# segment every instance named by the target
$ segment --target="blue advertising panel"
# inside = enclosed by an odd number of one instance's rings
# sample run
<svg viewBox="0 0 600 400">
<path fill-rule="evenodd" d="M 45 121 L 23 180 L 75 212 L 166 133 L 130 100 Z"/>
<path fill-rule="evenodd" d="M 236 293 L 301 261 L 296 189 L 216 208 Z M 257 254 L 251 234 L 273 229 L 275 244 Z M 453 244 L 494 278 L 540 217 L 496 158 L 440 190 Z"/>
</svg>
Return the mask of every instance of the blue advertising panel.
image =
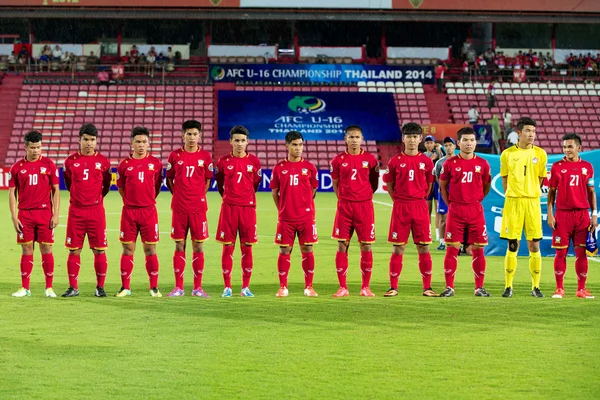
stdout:
<svg viewBox="0 0 600 400">
<path fill-rule="evenodd" d="M 394 141 L 399 139 L 399 125 L 393 95 L 388 93 L 336 92 L 321 92 L 315 93 L 297 92 L 225 91 L 218 91 L 218 140 L 229 140 L 229 130 L 236 125 L 243 125 L 248 128 L 253 139 L 282 139 L 291 129 L 301 132 L 306 140 L 343 140 L 345 127 L 355 124 L 361 126 L 366 140 Z"/>
<path fill-rule="evenodd" d="M 482 147 L 492 147 L 492 125 L 474 125 L 473 128 L 476 133 L 477 142 L 477 146 Z"/>
<path fill-rule="evenodd" d="M 504 256 L 507 248 L 507 241 L 500 239 L 502 212 L 504 201 L 504 192 L 502 186 L 502 179 L 500 175 L 500 156 L 478 153 L 478 155 L 487 160 L 491 166 L 492 182 L 490 193 L 486 197 L 483 202 L 485 214 L 489 243 L 485 250 L 486 255 Z M 542 195 L 540 199 L 542 210 L 543 239 L 541 242 L 541 252 L 543 256 L 555 256 L 555 250 L 551 248 L 552 231 L 547 222 L 547 198 L 548 188 L 545 183 L 542 189 Z M 580 153 L 581 158 L 587 160 L 595 166 L 600 165 L 600 150 Z M 563 155 L 549 155 L 547 169 L 549 172 L 552 164 L 562 159 Z M 526 256 L 528 253 L 526 242 L 522 242 L 519 251 L 519 256 Z M 596 192 L 598 195 L 599 190 L 600 180 L 596 179 Z"/>
<path fill-rule="evenodd" d="M 269 64 L 214 64 L 209 66 L 210 76 L 214 82 L 232 82 L 245 81 L 279 83 L 289 83 L 293 82 L 347 84 L 368 81 L 383 82 L 387 81 L 412 82 L 420 82 L 424 84 L 434 84 L 434 66 L 391 66 L 369 65 L 337 64 L 291 64 L 287 65 Z"/>
</svg>

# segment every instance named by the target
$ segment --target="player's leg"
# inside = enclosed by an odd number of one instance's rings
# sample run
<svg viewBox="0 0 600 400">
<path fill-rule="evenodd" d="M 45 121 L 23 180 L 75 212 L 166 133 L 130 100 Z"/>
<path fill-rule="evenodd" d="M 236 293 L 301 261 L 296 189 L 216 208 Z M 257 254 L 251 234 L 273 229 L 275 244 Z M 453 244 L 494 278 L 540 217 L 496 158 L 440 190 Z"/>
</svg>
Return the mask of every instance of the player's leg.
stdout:
<svg viewBox="0 0 600 400">
<path fill-rule="evenodd" d="M 429 249 L 429 245 L 432 241 L 431 234 L 431 223 L 430 216 L 427 212 L 425 202 L 418 201 L 410 203 L 408 212 L 413 215 L 410 228 L 412 232 L 413 240 L 417 247 L 419 269 L 422 277 L 423 287 L 423 296 L 430 297 L 436 297 L 439 295 L 431 289 L 432 262 L 431 255 Z"/>
<path fill-rule="evenodd" d="M 41 210 L 36 212 L 38 219 L 36 225 L 36 239 L 39 244 L 42 262 L 42 268 L 45 280 L 45 293 L 46 297 L 56 298 L 56 294 L 53 288 L 53 282 L 55 263 L 52 249 L 54 242 L 54 229 L 50 228 L 52 213 L 50 210 Z"/>
<path fill-rule="evenodd" d="M 186 243 L 189 226 L 189 221 L 190 215 L 186 213 L 181 213 L 172 211 L 171 237 L 175 242 L 175 250 L 173 256 L 173 268 L 175 280 L 175 285 L 172 291 L 167 295 L 170 297 L 179 297 L 184 295 L 184 277 L 186 266 Z"/>
<path fill-rule="evenodd" d="M 159 267 L 159 263 L 158 258 L 156 252 L 156 243 L 143 243 L 143 248 L 145 256 L 145 265 L 148 276 L 149 282 L 149 293 L 151 297 L 162 297 L 162 295 L 158 288 Z"/>
<path fill-rule="evenodd" d="M 393 244 L 389 265 L 389 271 L 390 287 L 383 297 L 394 297 L 398 295 L 398 285 L 399 277 L 402 271 L 403 265 L 403 256 L 410 233 L 410 229 L 412 218 L 412 214 L 406 210 L 407 204 L 394 202 L 392 211 L 388 236 L 388 243 Z"/>
<path fill-rule="evenodd" d="M 505 277 L 505 290 L 502 297 L 512 297 L 513 293 L 513 282 L 517 265 L 517 255 L 519 247 L 519 242 L 525 222 L 525 217 L 524 206 L 520 199 L 506 197 L 502 213 L 501 238 L 508 240 L 508 246 L 504 261 Z"/>
<path fill-rule="evenodd" d="M 336 252 L 335 261 L 336 271 L 340 288 L 338 290 L 333 296 L 336 297 L 344 297 L 349 295 L 347 283 L 348 259 L 348 251 L 350 240 L 354 231 L 352 223 L 351 205 L 343 202 L 338 202 L 338 205 L 334 221 L 332 236 L 333 239 L 338 241 L 338 248 Z"/>
<path fill-rule="evenodd" d="M 280 286 L 276 294 L 276 297 L 287 297 L 289 293 L 288 288 L 288 276 L 291 265 L 290 258 L 296 232 L 294 223 L 283 221 L 278 221 L 276 230 L 276 234 L 274 242 L 279 248 L 277 263 L 277 269 Z"/>
<path fill-rule="evenodd" d="M 564 279 L 567 268 L 567 256 L 569 243 L 574 227 L 574 223 L 573 218 L 569 218 L 570 214 L 557 209 L 555 216 L 555 227 L 552 233 L 552 247 L 556 249 L 556 254 L 553 263 L 556 288 L 552 298 L 565 298 L 564 285 Z"/>
<path fill-rule="evenodd" d="M 251 207 L 238 207 L 237 214 L 238 218 L 237 221 L 240 238 L 241 261 L 242 277 L 242 289 L 240 293 L 242 297 L 254 297 L 249 288 L 253 267 L 253 248 L 252 246 L 258 242 L 256 219 L 256 209 Z"/>
<path fill-rule="evenodd" d="M 67 221 L 65 245 L 69 251 L 67 262 L 67 268 L 69 283 L 69 287 L 62 295 L 62 297 L 74 297 L 79 295 L 78 282 L 78 277 L 81 265 L 80 255 L 83 247 L 86 229 L 86 220 L 83 211 L 71 208 L 69 208 L 68 220 Z"/>
<path fill-rule="evenodd" d="M 532 289 L 531 296 L 539 298 L 545 297 L 540 290 L 540 285 L 542 262 L 539 243 L 542 239 L 543 234 L 542 230 L 541 207 L 538 199 L 527 199 L 524 201 L 525 215 L 525 223 L 524 225 L 526 238 L 528 243 L 529 255 L 529 267 L 532 283 Z"/>
<path fill-rule="evenodd" d="M 27 211 L 18 210 L 18 219 L 21 223 L 20 232 L 17 233 L 17 244 L 21 245 L 22 251 L 20 262 L 21 288 L 11 295 L 14 297 L 25 297 L 30 296 L 30 279 L 33 268 L 34 258 L 34 247 L 33 245 L 35 237 L 35 220 L 32 214 L 33 210 L 25 210 Z"/>
<path fill-rule="evenodd" d="M 159 232 L 158 217 L 156 206 L 146 207 L 137 210 L 139 217 L 138 221 L 140 234 L 143 245 L 145 260 L 145 268 L 148 276 L 149 284 L 149 293 L 151 297 L 163 297 L 158 288 L 159 263 L 156 251 L 156 245 L 158 244 L 160 236 Z"/>
<path fill-rule="evenodd" d="M 104 207 L 97 207 L 90 212 L 89 211 L 87 223 L 88 225 L 87 231 L 88 239 L 90 247 L 94 255 L 94 268 L 96 275 L 97 286 L 95 292 L 95 297 L 106 297 L 106 293 L 104 289 L 108 265 L 105 251 L 107 247 L 106 228 L 106 219 Z"/>
<path fill-rule="evenodd" d="M 190 214 L 190 228 L 193 248 L 192 267 L 194 278 L 194 288 L 192 292 L 192 296 L 206 298 L 210 297 L 203 291 L 202 282 L 205 265 L 205 261 L 203 249 L 203 243 L 209 238 L 208 231 L 208 225 L 205 212 Z"/>
<path fill-rule="evenodd" d="M 446 234 L 447 217 L 448 211 L 448 207 L 439 193 L 437 202 L 438 202 L 436 217 L 439 221 L 438 228 L 440 234 L 439 237 L 439 241 L 440 245 L 435 249 L 441 251 L 445 250 Z"/>
<path fill-rule="evenodd" d="M 304 295 L 308 297 L 314 297 L 318 296 L 317 292 L 313 289 L 313 283 L 315 264 L 313 246 L 318 243 L 318 236 L 315 220 L 305 221 L 299 229 L 298 232 L 298 236 L 301 252 L 303 273 L 305 282 Z"/>
<path fill-rule="evenodd" d="M 446 239 L 446 252 L 444 260 L 444 267 L 445 289 L 440 295 L 442 297 L 450 297 L 454 296 L 454 281 L 458 263 L 458 258 L 460 250 L 461 240 L 464 236 L 465 230 L 465 222 L 462 213 L 464 212 L 464 208 L 456 204 L 452 204 L 448 212 L 447 224 L 445 228 L 444 235 Z"/>
<path fill-rule="evenodd" d="M 574 219 L 576 223 L 573 235 L 573 241 L 575 252 L 575 270 L 577 277 L 577 297 L 582 298 L 593 299 L 594 297 L 586 286 L 586 283 L 588 271 L 588 261 L 585 249 L 590 221 L 588 210 L 581 210 L 576 213 L 576 217 Z"/>
<path fill-rule="evenodd" d="M 375 295 L 370 289 L 370 282 L 372 274 L 373 259 L 371 246 L 375 241 L 375 231 L 374 210 L 372 201 L 367 201 L 354 204 L 354 225 L 356 228 L 357 237 L 359 242 L 361 254 L 360 258 L 361 280 L 361 288 L 360 295 L 366 297 L 374 297 Z"/>
<path fill-rule="evenodd" d="M 115 297 L 125 297 L 131 295 L 130 281 L 134 266 L 134 255 L 139 224 L 138 217 L 135 209 L 123 207 L 121 215 L 120 226 L 120 233 L 119 237 L 122 247 L 122 254 L 120 260 L 120 273 L 122 285 L 118 292 L 115 295 Z"/>
<path fill-rule="evenodd" d="M 222 203 L 219 218 L 216 235 L 216 241 L 222 244 L 222 249 L 221 262 L 224 285 L 224 289 L 221 297 L 232 297 L 231 280 L 231 275 L 233 267 L 233 256 L 237 234 L 237 219 L 234 213 L 234 209 L 226 203 Z M 232 222 L 235 218 L 235 228 L 232 226 Z"/>
<path fill-rule="evenodd" d="M 488 237 L 484 211 L 482 205 L 478 204 L 475 209 L 466 210 L 462 213 L 464 220 L 468 227 L 467 232 L 466 242 L 471 252 L 472 260 L 472 266 L 475 282 L 475 290 L 474 295 L 478 297 L 492 297 L 485 289 L 484 284 L 486 269 L 486 259 L 484 253 L 484 248 L 488 243 Z"/>
</svg>

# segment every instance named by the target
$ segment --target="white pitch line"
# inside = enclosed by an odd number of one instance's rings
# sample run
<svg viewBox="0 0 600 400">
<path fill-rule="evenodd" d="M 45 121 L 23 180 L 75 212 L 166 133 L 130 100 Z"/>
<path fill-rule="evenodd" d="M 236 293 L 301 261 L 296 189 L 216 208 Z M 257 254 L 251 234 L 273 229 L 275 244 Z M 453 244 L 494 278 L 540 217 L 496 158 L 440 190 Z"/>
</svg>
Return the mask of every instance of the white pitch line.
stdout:
<svg viewBox="0 0 600 400">
<path fill-rule="evenodd" d="M 588 260 L 600 263 L 600 259 L 593 257 L 588 257 L 587 256 Z"/>
<path fill-rule="evenodd" d="M 374 203 L 382 205 L 385 205 L 391 207 L 393 207 L 393 204 L 385 202 L 384 202 L 373 200 L 373 204 Z"/>
</svg>

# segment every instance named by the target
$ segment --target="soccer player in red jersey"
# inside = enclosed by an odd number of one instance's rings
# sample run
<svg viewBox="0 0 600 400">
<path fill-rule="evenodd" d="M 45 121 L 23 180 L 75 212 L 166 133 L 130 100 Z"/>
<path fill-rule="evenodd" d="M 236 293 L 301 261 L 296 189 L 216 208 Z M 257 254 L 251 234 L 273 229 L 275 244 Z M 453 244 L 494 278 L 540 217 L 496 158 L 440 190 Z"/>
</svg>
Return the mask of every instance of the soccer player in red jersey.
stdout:
<svg viewBox="0 0 600 400">
<path fill-rule="evenodd" d="M 448 297 L 454 296 L 454 280 L 457 267 L 461 243 L 465 243 L 471 247 L 472 261 L 472 268 L 475 279 L 475 296 L 482 297 L 488 297 L 492 296 L 484 289 L 484 281 L 486 265 L 484 254 L 484 246 L 488 244 L 488 239 L 483 207 L 481 203 L 484 198 L 489 192 L 491 185 L 491 170 L 487 161 L 474 154 L 477 142 L 475 131 L 470 127 L 464 127 L 457 132 L 458 136 L 460 151 L 459 155 L 450 158 L 443 164 L 440 176 L 440 188 L 442 197 L 448 206 L 448 212 L 445 237 L 447 246 L 444 262 L 444 272 L 446 284 L 446 288 L 439 296 Z"/>
<path fill-rule="evenodd" d="M 417 150 L 422 138 L 422 127 L 416 123 L 411 122 L 402 126 L 402 138 L 405 148 L 404 152 L 392 158 L 389 162 L 384 179 L 387 184 L 387 190 L 394 202 L 388 238 L 388 242 L 394 245 L 389 265 L 390 283 L 390 288 L 383 296 L 388 297 L 398 296 L 398 281 L 403 265 L 403 255 L 405 251 L 409 235 L 412 231 L 413 240 L 416 245 L 419 259 L 419 266 L 423 283 L 423 296 L 432 297 L 439 296 L 431 289 L 431 280 L 432 262 L 429 250 L 429 245 L 432 241 L 431 234 L 431 220 L 426 199 L 432 189 L 434 178 L 432 171 L 434 166 L 430 158 Z"/>
<path fill-rule="evenodd" d="M 362 128 L 356 125 L 346 127 L 345 133 L 346 151 L 336 156 L 331 162 L 331 174 L 334 190 L 338 199 L 337 209 L 331 238 L 338 241 L 338 249 L 336 253 L 335 263 L 340 287 L 333 297 L 344 297 L 349 295 L 347 283 L 348 259 L 348 248 L 352 234 L 356 231 L 361 252 L 360 265 L 362 276 L 361 296 L 371 297 L 375 296 L 369 288 L 373 261 L 371 246 L 375 241 L 375 227 L 373 203 L 373 193 L 377 190 L 379 178 L 379 169 L 378 162 L 374 156 L 360 147 L 364 139 Z"/>
<path fill-rule="evenodd" d="M 579 154 L 582 144 L 580 136 L 573 133 L 563 135 L 563 150 L 565 157 L 551 166 L 548 199 L 548 224 L 553 230 L 552 247 L 556 249 L 556 256 L 554 260 L 554 267 L 556 283 L 556 290 L 552 298 L 564 298 L 564 276 L 567 268 L 566 259 L 569 244 L 572 240 L 575 252 L 575 269 L 578 281 L 576 296 L 580 298 L 595 298 L 586 287 L 588 264 L 585 249 L 589 225 L 594 229 L 598 226 L 597 209 L 597 202 L 594 187 L 594 172 L 592 164 L 580 158 Z M 590 207 L 592 211 L 591 221 L 589 213 Z"/>
<path fill-rule="evenodd" d="M 70 286 L 61 297 L 73 297 L 79 295 L 78 282 L 78 276 L 80 268 L 80 256 L 86 234 L 90 247 L 94 254 L 94 267 L 96 274 L 97 284 L 95 292 L 95 297 L 106 297 L 104 286 L 107 269 L 107 260 L 105 252 L 107 247 L 106 228 L 106 219 L 103 199 L 109 192 L 112 177 L 109 160 L 101 154 L 95 151 L 97 143 L 98 129 L 92 124 L 84 124 L 80 129 L 79 134 L 80 150 L 67 158 L 64 163 L 64 177 L 66 186 L 70 193 L 70 202 L 67 225 L 65 246 L 69 249 L 67 268 Z"/>
<path fill-rule="evenodd" d="M 244 126 L 234 126 L 230 132 L 231 153 L 220 158 L 215 169 L 215 176 L 218 190 L 222 197 L 222 201 L 216 237 L 217 241 L 223 245 L 222 252 L 222 270 L 224 282 L 224 290 L 221 297 L 232 297 L 231 280 L 231 274 L 233 266 L 233 254 L 237 235 L 239 231 L 241 252 L 242 284 L 241 297 L 254 297 L 249 288 L 253 265 L 252 245 L 257 243 L 256 216 L 256 192 L 262 179 L 262 173 L 259 159 L 255 156 L 246 152 L 249 133 Z"/>
<path fill-rule="evenodd" d="M 54 271 L 54 259 L 52 251 L 52 246 L 54 242 L 54 228 L 58 225 L 60 196 L 59 190 L 58 171 L 54 163 L 49 159 L 42 156 L 42 135 L 39 131 L 31 130 L 24 137 L 26 156 L 11 167 L 9 175 L 9 206 L 12 220 L 17 236 L 17 242 L 22 248 L 22 253 L 20 265 L 22 288 L 11 295 L 15 297 L 21 297 L 30 296 L 30 278 L 33 268 L 34 240 L 39 243 L 43 269 L 46 283 L 45 296 L 54 298 L 56 295 L 52 287 Z"/>
<path fill-rule="evenodd" d="M 188 231 L 191 235 L 193 256 L 192 261 L 192 267 L 194 278 L 192 296 L 205 298 L 209 297 L 202 288 L 202 280 L 205 263 L 203 249 L 203 242 L 209 239 L 207 219 L 208 206 L 206 196 L 212 178 L 213 170 L 212 156 L 208 151 L 201 149 L 198 143 L 201 135 L 201 124 L 195 120 L 187 120 L 182 125 L 182 138 L 185 146 L 170 153 L 168 160 L 166 175 L 166 183 L 173 196 L 171 204 L 172 216 L 171 238 L 175 241 L 175 250 L 173 258 L 173 265 L 175 277 L 175 287 L 167 296 L 175 297 L 184 296 L 184 274 L 186 266 L 186 243 Z"/>
<path fill-rule="evenodd" d="M 318 186 L 318 175 L 316 167 L 311 163 L 302 158 L 304 142 L 302 134 L 296 131 L 290 131 L 285 138 L 288 157 L 276 165 L 273 170 L 270 185 L 274 201 L 278 211 L 278 221 L 275 242 L 280 248 L 277 265 L 280 283 L 280 288 L 276 295 L 278 297 L 288 297 L 288 275 L 290 268 L 290 257 L 293 247 L 295 236 L 297 235 L 301 250 L 302 258 L 302 268 L 304 272 L 305 282 L 304 296 L 313 297 L 318 296 L 312 286 L 314 271 L 314 262 L 313 245 L 318 242 L 315 215 L 314 197 Z"/>
<path fill-rule="evenodd" d="M 148 153 L 149 141 L 150 134 L 148 128 L 137 126 L 132 129 L 130 136 L 133 151 L 131 155 L 120 162 L 117 171 L 117 185 L 124 204 L 121 215 L 120 230 L 120 239 L 123 249 L 120 264 L 122 287 L 115 296 L 120 297 L 131 296 L 130 282 L 134 264 L 134 255 L 138 231 L 142 240 L 145 257 L 145 263 L 150 283 L 150 296 L 155 297 L 162 297 L 158 287 L 158 278 L 159 264 L 156 252 L 156 245 L 159 240 L 158 217 L 156 207 L 156 198 L 160 192 L 162 184 L 162 166 L 161 161 Z"/>
</svg>

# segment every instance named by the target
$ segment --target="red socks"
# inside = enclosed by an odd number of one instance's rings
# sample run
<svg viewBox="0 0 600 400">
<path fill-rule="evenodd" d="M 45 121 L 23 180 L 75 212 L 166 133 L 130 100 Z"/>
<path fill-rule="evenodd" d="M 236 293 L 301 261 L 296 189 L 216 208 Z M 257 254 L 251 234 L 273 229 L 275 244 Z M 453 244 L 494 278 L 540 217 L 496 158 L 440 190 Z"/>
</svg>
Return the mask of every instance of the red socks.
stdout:
<svg viewBox="0 0 600 400">
<path fill-rule="evenodd" d="M 347 282 L 348 260 L 348 254 L 345 252 L 341 252 L 337 251 L 335 261 L 336 266 L 336 270 L 338 277 L 340 287 L 347 289 Z"/>
<path fill-rule="evenodd" d="M 158 259 L 156 254 L 145 257 L 145 265 L 149 280 L 150 289 L 158 287 L 158 280 L 159 264 Z"/>
<path fill-rule="evenodd" d="M 97 286 L 104 287 L 106 278 L 107 268 L 108 267 L 107 262 L 107 258 L 105 253 L 98 254 L 94 254 L 94 267 L 96 274 Z"/>
<path fill-rule="evenodd" d="M 54 264 L 54 257 L 52 253 L 47 254 L 41 254 L 42 264 L 42 268 L 44 273 L 45 279 L 46 288 L 51 288 L 53 284 Z"/>
<path fill-rule="evenodd" d="M 302 267 L 304 274 L 305 283 L 305 287 L 312 287 L 313 283 L 314 271 L 315 262 L 314 257 L 314 252 L 301 253 L 302 259 Z"/>
<path fill-rule="evenodd" d="M 183 290 L 184 282 L 184 276 L 186 264 L 186 257 L 185 252 L 175 251 L 173 258 L 173 264 L 175 279 L 175 287 Z"/>
<path fill-rule="evenodd" d="M 432 260 L 429 252 L 425 254 L 419 254 L 419 263 L 418 261 L 419 268 L 422 278 L 423 284 L 423 288 L 426 289 L 432 288 L 431 287 Z"/>
<path fill-rule="evenodd" d="M 234 246 L 222 246 L 222 257 L 221 261 L 222 267 L 222 271 L 224 283 L 224 287 L 229 288 L 231 287 L 231 274 L 233 266 L 233 258 Z"/>
<path fill-rule="evenodd" d="M 204 269 L 204 254 L 202 251 L 201 253 L 193 252 L 192 266 L 194 277 L 194 289 L 198 289 L 202 287 L 202 281 Z"/>
<path fill-rule="evenodd" d="M 69 281 L 69 286 L 74 287 L 72 288 L 78 289 L 78 276 L 80 269 L 80 256 L 78 255 L 69 254 L 67 261 L 67 269 Z"/>
<path fill-rule="evenodd" d="M 447 246 L 446 250 L 446 254 L 444 260 L 444 278 L 445 276 L 446 287 L 454 288 L 454 283 L 458 262 L 458 257 L 460 249 L 455 248 L 451 246 Z"/>
<path fill-rule="evenodd" d="M 277 266 L 280 286 L 288 287 L 288 276 L 291 265 L 290 258 L 290 254 L 284 254 L 286 255 L 280 253 L 278 257 Z M 303 256 L 304 258 L 304 253 Z"/>
<path fill-rule="evenodd" d="M 397 290 L 398 288 L 398 283 L 399 277 L 401 273 L 403 265 L 403 254 L 396 254 L 392 253 L 390 260 L 389 267 L 390 287 Z"/>
<path fill-rule="evenodd" d="M 484 249 L 479 247 L 472 246 L 472 269 L 474 274 L 475 282 L 475 289 L 479 288 L 484 287 L 484 283 L 486 267 L 486 261 L 484 253 Z"/>
<path fill-rule="evenodd" d="M 22 284 L 22 287 L 28 290 L 30 289 L 30 278 L 33 268 L 33 255 L 21 255 L 20 267 Z"/>
<path fill-rule="evenodd" d="M 122 287 L 130 291 L 130 282 L 132 273 L 134 266 L 134 257 L 130 256 L 122 255 L 120 261 L 120 268 Z"/>
<path fill-rule="evenodd" d="M 566 260 L 568 249 L 566 248 L 564 249 L 556 249 L 556 255 L 554 259 L 554 271 L 556 283 L 556 289 L 564 289 L 564 277 L 566 272 L 567 266 Z"/>
<path fill-rule="evenodd" d="M 586 254 L 584 247 L 575 247 L 575 253 L 576 257 L 575 262 L 575 269 L 578 281 L 577 286 L 577 290 L 585 289 L 588 269 L 588 262 Z"/>
<path fill-rule="evenodd" d="M 373 256 L 371 251 L 361 251 L 360 266 L 362 278 L 362 288 L 369 287 L 372 271 Z"/>
<path fill-rule="evenodd" d="M 252 246 L 241 245 L 242 259 L 241 257 L 242 279 L 242 288 L 245 288 L 249 286 L 252 273 L 253 265 L 253 259 Z"/>
</svg>

